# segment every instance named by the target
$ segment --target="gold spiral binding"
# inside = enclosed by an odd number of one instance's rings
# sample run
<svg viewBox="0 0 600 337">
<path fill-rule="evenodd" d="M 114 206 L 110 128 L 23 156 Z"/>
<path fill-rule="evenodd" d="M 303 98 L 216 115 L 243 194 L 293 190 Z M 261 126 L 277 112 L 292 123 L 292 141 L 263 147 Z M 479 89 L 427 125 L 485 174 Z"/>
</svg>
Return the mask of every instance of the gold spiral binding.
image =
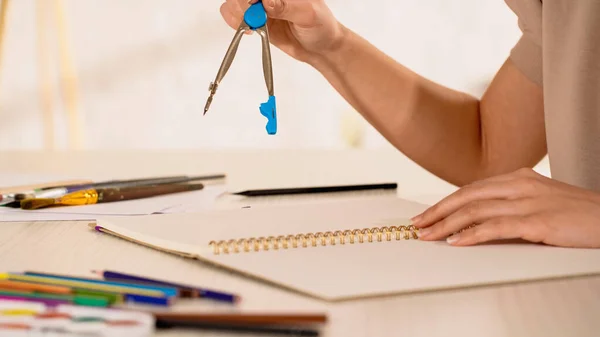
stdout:
<svg viewBox="0 0 600 337">
<path fill-rule="evenodd" d="M 338 244 L 343 245 L 348 244 L 381 242 L 385 241 L 418 239 L 418 229 L 414 226 L 395 226 L 375 227 L 351 230 L 322 232 L 262 237 L 254 237 L 248 238 L 213 241 L 209 241 L 209 246 L 212 248 L 215 255 L 224 254 L 233 254 L 252 251 L 257 252 L 261 251 L 302 248 L 324 246 L 332 246 Z"/>
</svg>

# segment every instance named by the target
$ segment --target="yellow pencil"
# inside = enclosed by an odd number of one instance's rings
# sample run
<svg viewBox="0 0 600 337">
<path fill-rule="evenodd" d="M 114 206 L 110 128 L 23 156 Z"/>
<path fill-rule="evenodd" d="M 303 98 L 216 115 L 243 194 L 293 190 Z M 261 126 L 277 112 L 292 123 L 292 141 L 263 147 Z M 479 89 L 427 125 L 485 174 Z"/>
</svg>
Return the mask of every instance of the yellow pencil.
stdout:
<svg viewBox="0 0 600 337">
<path fill-rule="evenodd" d="M 67 280 L 47 277 L 42 277 L 10 274 L 4 273 L 6 274 L 0 274 L 0 280 L 4 279 L 14 281 L 33 282 L 43 284 L 48 284 L 71 287 L 115 293 L 138 295 L 156 297 L 165 297 L 163 292 L 156 290 L 143 289 L 139 288 L 122 286 L 100 284 L 89 282 Z"/>
</svg>

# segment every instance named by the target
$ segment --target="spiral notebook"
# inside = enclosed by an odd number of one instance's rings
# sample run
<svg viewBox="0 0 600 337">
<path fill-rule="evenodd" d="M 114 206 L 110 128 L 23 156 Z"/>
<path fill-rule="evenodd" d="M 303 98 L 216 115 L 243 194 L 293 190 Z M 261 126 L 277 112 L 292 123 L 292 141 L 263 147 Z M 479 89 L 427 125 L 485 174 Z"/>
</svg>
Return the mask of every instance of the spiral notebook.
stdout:
<svg viewBox="0 0 600 337">
<path fill-rule="evenodd" d="M 436 290 L 600 273 L 600 250 L 558 248 L 522 242 L 504 242 L 471 247 L 452 247 L 444 242 L 426 242 L 418 240 L 416 231 L 410 224 L 408 219 L 426 209 L 425 205 L 393 197 L 382 197 L 291 205 L 254 207 L 246 209 L 208 211 L 200 213 L 171 214 L 135 217 L 113 217 L 100 219 L 90 226 L 95 230 L 162 251 L 198 260 L 239 273 L 247 277 L 328 301 L 336 301 L 376 296 Z"/>
</svg>

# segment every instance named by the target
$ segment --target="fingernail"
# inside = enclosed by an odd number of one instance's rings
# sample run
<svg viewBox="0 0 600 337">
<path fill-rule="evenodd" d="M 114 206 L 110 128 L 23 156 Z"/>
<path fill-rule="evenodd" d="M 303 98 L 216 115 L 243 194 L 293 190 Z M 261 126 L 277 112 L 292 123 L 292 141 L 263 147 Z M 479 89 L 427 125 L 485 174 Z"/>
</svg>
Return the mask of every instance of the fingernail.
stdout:
<svg viewBox="0 0 600 337">
<path fill-rule="evenodd" d="M 419 229 L 418 234 L 419 238 L 424 238 L 429 235 L 432 231 L 430 228 L 426 228 L 422 229 Z"/>
<path fill-rule="evenodd" d="M 460 239 L 460 235 L 459 234 L 455 234 L 447 238 L 447 243 L 452 244 L 453 244 L 457 243 Z"/>
<path fill-rule="evenodd" d="M 416 226 L 421 220 L 423 216 L 421 215 L 419 215 L 411 219 L 411 222 L 413 226 Z"/>
<path fill-rule="evenodd" d="M 268 0 L 267 3 L 268 7 L 273 8 L 275 8 L 276 2 L 275 4 L 275 0 Z"/>
</svg>

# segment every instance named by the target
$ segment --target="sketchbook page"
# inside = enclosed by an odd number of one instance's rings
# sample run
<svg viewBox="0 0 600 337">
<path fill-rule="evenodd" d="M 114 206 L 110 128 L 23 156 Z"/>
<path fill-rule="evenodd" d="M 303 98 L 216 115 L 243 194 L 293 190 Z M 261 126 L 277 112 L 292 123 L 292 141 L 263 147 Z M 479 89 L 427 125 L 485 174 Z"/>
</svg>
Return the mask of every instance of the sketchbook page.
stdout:
<svg viewBox="0 0 600 337">
<path fill-rule="evenodd" d="M 99 217 L 96 222 L 99 226 L 119 232 L 127 231 L 138 238 L 149 240 L 160 237 L 173 248 L 179 246 L 178 250 L 191 250 L 200 255 L 212 255 L 213 250 L 209 246 L 210 241 L 257 237 L 263 237 L 325 231 L 352 229 L 356 226 L 366 227 L 381 224 L 387 219 L 396 223 L 407 224 L 409 214 L 416 214 L 426 206 L 393 197 L 373 197 L 340 201 L 336 200 L 323 200 L 318 202 L 293 205 L 277 205 L 252 208 L 223 209 L 194 213 L 160 214 L 132 218 L 124 217 Z M 400 218 L 394 216 L 402 214 Z"/>
<path fill-rule="evenodd" d="M 425 242 L 414 240 L 387 241 L 385 235 L 380 243 L 374 235 L 373 242 L 369 241 L 340 244 L 321 246 L 320 240 L 313 246 L 283 249 L 215 255 L 208 245 L 210 241 L 309 233 L 357 229 L 406 224 L 409 218 L 424 210 L 427 206 L 396 198 L 370 198 L 363 200 L 320 202 L 313 204 L 291 205 L 198 213 L 174 214 L 145 217 L 99 219 L 98 224 L 111 230 L 155 246 L 188 254 L 255 278 L 309 295 L 328 300 L 336 300 L 491 284 L 578 275 L 596 274 L 600 272 L 600 250 L 568 249 L 524 243 L 489 244 L 471 247 L 452 247 L 443 242 Z"/>
</svg>

